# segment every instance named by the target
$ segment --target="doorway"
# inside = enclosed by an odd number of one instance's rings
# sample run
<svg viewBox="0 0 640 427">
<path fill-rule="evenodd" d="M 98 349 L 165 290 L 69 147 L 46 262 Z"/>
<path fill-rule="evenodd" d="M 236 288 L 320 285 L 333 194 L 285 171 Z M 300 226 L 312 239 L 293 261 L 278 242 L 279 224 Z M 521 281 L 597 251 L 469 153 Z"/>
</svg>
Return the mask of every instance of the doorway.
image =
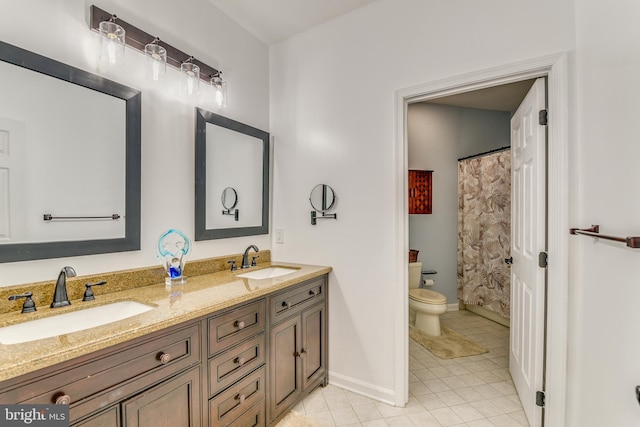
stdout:
<svg viewBox="0 0 640 427">
<path fill-rule="evenodd" d="M 549 330 L 546 349 L 547 363 L 545 380 L 548 396 L 544 418 L 547 425 L 564 425 L 566 371 L 567 277 L 568 245 L 567 158 L 568 132 L 567 107 L 568 75 L 565 55 L 555 55 L 434 82 L 397 91 L 396 96 L 397 143 L 396 148 L 396 189 L 398 197 L 396 208 L 396 221 L 397 247 L 395 264 L 398 281 L 407 284 L 408 227 L 406 202 L 407 186 L 407 108 L 409 103 L 439 98 L 539 77 L 549 77 L 549 140 L 550 144 L 548 167 L 549 186 L 548 195 L 549 219 L 548 223 L 549 235 L 548 250 L 554 262 L 547 271 L 550 290 L 548 298 L 548 323 L 555 326 Z M 406 306 L 407 294 L 406 288 L 398 298 L 397 305 L 398 320 L 396 327 L 398 362 L 396 366 L 398 379 L 396 386 L 398 405 L 404 405 L 408 397 L 408 340 L 406 336 L 408 314 Z"/>
</svg>

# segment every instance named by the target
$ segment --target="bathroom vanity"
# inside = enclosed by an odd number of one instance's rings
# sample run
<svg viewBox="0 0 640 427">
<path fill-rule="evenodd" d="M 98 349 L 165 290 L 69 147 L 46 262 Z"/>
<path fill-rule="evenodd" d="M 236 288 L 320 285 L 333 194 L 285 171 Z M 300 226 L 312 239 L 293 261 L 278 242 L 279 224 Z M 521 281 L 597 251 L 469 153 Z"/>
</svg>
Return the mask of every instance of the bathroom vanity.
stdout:
<svg viewBox="0 0 640 427">
<path fill-rule="evenodd" d="M 327 339 L 328 267 L 277 263 L 294 271 L 278 277 L 255 279 L 238 277 L 247 271 L 225 271 L 190 277 L 186 285 L 170 287 L 160 284 L 100 295 L 90 304 L 102 304 L 130 298 L 154 306 L 153 310 L 97 328 L 20 344 L 0 345 L 0 403 L 69 404 L 72 426 L 94 427 L 113 426 L 266 426 L 275 424 L 297 403 L 314 388 L 327 383 Z M 5 324 L 25 314 L 0 314 L 0 324 Z M 271 263 L 262 263 L 250 270 L 255 272 L 272 267 Z M 72 306 L 60 310 L 79 309 L 83 302 L 73 301 Z"/>
</svg>

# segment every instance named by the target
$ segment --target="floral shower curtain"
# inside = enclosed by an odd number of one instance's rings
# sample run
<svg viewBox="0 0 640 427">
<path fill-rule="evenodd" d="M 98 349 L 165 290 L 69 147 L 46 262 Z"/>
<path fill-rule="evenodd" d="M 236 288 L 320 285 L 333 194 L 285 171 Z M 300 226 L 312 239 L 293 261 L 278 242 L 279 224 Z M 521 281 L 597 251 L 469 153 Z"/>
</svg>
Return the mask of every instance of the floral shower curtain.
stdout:
<svg viewBox="0 0 640 427">
<path fill-rule="evenodd" d="M 477 305 L 508 318 L 510 314 L 510 276 L 509 269 L 504 260 L 510 255 L 511 173 L 510 149 L 479 157 L 459 161 L 458 188 L 459 207 L 458 212 L 458 299 L 466 304 Z"/>
</svg>

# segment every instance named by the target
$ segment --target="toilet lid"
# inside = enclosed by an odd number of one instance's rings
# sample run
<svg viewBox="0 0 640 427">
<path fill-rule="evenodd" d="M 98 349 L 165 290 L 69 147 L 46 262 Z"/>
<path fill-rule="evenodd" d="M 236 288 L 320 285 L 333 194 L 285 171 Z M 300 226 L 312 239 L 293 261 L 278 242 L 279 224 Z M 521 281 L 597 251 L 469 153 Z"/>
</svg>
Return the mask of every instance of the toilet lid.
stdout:
<svg viewBox="0 0 640 427">
<path fill-rule="evenodd" d="M 409 298 L 426 303 L 435 304 L 443 304 L 447 301 L 445 296 L 435 291 L 430 290 L 421 288 L 414 289 L 409 289 Z"/>
</svg>

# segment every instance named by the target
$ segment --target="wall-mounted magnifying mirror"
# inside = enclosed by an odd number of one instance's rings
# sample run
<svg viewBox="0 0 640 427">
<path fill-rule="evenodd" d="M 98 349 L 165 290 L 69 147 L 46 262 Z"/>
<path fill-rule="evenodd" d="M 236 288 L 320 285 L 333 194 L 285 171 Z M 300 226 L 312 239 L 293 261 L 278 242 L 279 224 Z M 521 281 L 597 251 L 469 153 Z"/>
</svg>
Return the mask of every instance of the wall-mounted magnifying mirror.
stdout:
<svg viewBox="0 0 640 427">
<path fill-rule="evenodd" d="M 235 217 L 235 221 L 239 221 L 239 211 L 236 207 L 238 203 L 238 197 L 237 193 L 235 189 L 231 187 L 226 187 L 223 191 L 221 197 L 221 201 L 223 206 L 222 215 L 232 215 Z"/>
<path fill-rule="evenodd" d="M 325 184 L 318 184 L 311 190 L 310 201 L 311 205 L 314 210 L 311 213 L 311 224 L 316 225 L 318 219 L 337 219 L 337 213 L 329 214 L 327 212 L 334 208 L 336 203 L 337 197 L 334 190 L 329 186 Z M 316 215 L 320 211 L 321 216 Z"/>
</svg>

